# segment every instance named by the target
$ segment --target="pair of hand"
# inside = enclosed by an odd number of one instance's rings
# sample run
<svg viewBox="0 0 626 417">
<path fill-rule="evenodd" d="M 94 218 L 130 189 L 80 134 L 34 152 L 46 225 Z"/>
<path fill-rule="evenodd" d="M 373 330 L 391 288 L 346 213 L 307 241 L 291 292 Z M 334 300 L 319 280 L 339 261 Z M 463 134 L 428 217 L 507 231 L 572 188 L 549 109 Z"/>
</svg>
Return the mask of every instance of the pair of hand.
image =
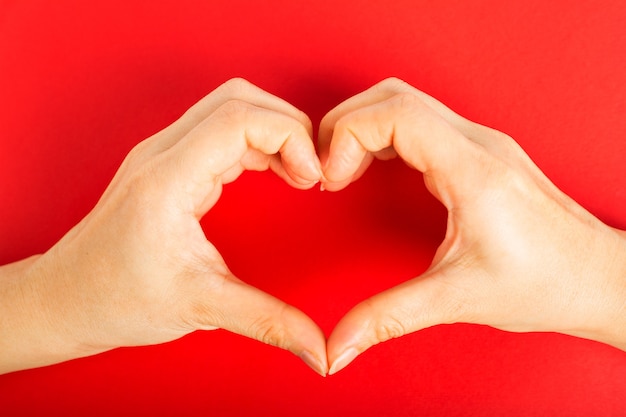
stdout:
<svg viewBox="0 0 626 417">
<path fill-rule="evenodd" d="M 239 78 L 227 82 L 188 110 L 178 121 L 133 148 L 95 208 L 47 253 L 4 268 L 0 299 L 13 301 L 5 304 L 0 316 L 17 318 L 0 322 L 0 356 L 13 359 L 0 363 L 0 371 L 9 371 L 84 356 L 121 346 L 143 345 L 170 341 L 198 329 L 223 328 L 292 351 L 320 374 L 338 372 L 371 345 L 437 324 L 461 322 L 485 324 L 511 331 L 554 331 L 594 339 L 626 349 L 626 240 L 622 232 L 606 226 L 557 189 L 509 136 L 462 118 L 434 99 L 397 79 L 388 79 L 342 103 L 325 116 L 319 129 L 319 159 L 312 141 L 313 131 L 309 117 L 289 104 Z M 245 170 L 272 170 L 294 188 L 307 189 L 320 182 L 326 190 L 339 191 L 360 177 L 374 158 L 387 159 L 398 156 L 423 174 L 428 189 L 448 210 L 448 231 L 429 269 L 422 275 L 360 303 L 341 319 L 327 341 L 319 327 L 301 311 L 239 280 L 231 273 L 215 247 L 206 238 L 198 222 L 220 198 L 222 185 L 233 181 Z"/>
</svg>

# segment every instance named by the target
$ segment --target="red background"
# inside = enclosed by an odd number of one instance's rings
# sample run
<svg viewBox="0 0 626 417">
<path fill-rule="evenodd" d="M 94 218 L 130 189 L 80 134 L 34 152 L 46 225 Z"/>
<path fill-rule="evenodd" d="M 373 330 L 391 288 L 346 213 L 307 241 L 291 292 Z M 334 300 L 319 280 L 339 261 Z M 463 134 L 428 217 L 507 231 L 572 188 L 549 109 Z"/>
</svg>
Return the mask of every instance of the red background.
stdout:
<svg viewBox="0 0 626 417">
<path fill-rule="evenodd" d="M 306 111 L 315 123 L 336 104 L 388 76 L 398 76 L 438 98 L 463 115 L 511 134 L 556 184 L 608 224 L 626 229 L 626 82 L 626 9 L 621 1 L 369 1 L 214 1 L 108 2 L 100 7 L 84 1 L 37 2 L 0 1 L 0 265 L 47 249 L 92 208 L 125 155 L 136 143 L 174 121 L 184 110 L 228 78 L 240 75 Z M 418 415 L 618 416 L 626 414 L 626 353 L 600 344 L 554 334 L 511 334 L 480 326 L 454 325 L 431 328 L 373 348 L 340 373 L 322 380 L 291 354 L 223 331 L 197 333 L 166 345 L 118 350 L 50 367 L 0 376 L 0 415 L 271 415 L 275 416 Z M 293 190 L 268 173 L 248 173 L 225 189 L 224 196 L 203 222 L 208 237 L 220 250 L 235 274 L 301 308 L 329 333 L 340 317 L 360 299 L 421 273 L 427 266 L 445 230 L 445 212 L 425 190 L 420 175 L 397 162 L 377 163 L 355 184 L 338 194 Z"/>
</svg>

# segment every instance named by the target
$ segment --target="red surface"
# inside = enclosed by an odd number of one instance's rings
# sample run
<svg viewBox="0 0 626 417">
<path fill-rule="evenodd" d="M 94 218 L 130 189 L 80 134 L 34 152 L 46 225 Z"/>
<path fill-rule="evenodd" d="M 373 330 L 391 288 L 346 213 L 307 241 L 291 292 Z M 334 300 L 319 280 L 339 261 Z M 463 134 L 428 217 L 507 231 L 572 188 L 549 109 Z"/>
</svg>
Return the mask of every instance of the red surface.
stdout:
<svg viewBox="0 0 626 417">
<path fill-rule="evenodd" d="M 626 9 L 621 1 L 402 1 L 366 2 L 333 0 L 307 3 L 282 1 L 148 2 L 109 1 L 99 8 L 88 2 L 0 1 L 0 264 L 46 250 L 91 209 L 125 155 L 137 142 L 170 123 L 192 104 L 231 76 L 242 76 L 300 107 L 317 123 L 323 114 L 342 100 L 393 74 L 442 100 L 463 115 L 512 134 L 554 182 L 607 223 L 626 229 L 626 28 Z M 510 334 L 479 326 L 438 326 L 373 348 L 337 376 L 321 379 L 290 354 L 223 331 L 197 333 L 167 345 L 119 350 L 46 368 L 0 376 L 0 416 L 59 415 L 270 415 L 274 416 L 429 415 L 621 416 L 626 414 L 626 353 L 596 343 L 553 334 Z M 445 229 L 445 211 L 425 192 L 420 176 L 397 162 L 377 163 L 359 182 L 338 194 L 292 190 L 269 174 L 248 174 L 226 188 L 223 198 L 202 223 L 236 275 L 303 309 L 328 332 L 345 312 L 360 299 L 424 271 Z"/>
</svg>

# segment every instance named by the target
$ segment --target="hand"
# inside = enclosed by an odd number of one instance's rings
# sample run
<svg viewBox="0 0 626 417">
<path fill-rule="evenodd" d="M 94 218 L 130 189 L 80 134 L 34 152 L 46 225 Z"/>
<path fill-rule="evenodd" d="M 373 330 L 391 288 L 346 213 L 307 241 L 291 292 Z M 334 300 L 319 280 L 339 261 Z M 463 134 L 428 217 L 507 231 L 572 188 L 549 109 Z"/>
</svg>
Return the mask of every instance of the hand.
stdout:
<svg viewBox="0 0 626 417">
<path fill-rule="evenodd" d="M 321 375 L 327 372 L 325 336 L 316 324 L 302 312 L 239 280 L 230 272 L 220 255 L 203 234 L 199 221 L 220 197 L 222 185 L 233 181 L 245 170 L 272 170 L 292 186 L 303 189 L 310 188 L 320 180 L 321 168 L 311 140 L 311 123 L 307 116 L 290 105 L 242 80 L 231 80 L 200 101 L 174 124 L 135 147 L 126 159 L 96 207 L 46 254 L 6 268 L 8 276 L 0 290 L 1 300 L 13 300 L 0 306 L 0 373 L 57 362 L 122 346 L 144 345 L 170 341 L 198 329 L 223 328 L 292 351 Z M 11 273 L 19 275 L 19 280 L 10 280 Z"/>
<path fill-rule="evenodd" d="M 466 120 L 427 95 L 398 80 L 389 79 L 344 102 L 325 116 L 320 127 L 320 157 L 324 170 L 324 188 L 333 191 L 340 190 L 359 177 L 374 158 L 386 159 L 399 156 L 410 166 L 422 172 L 427 188 L 448 210 L 447 233 L 429 268 L 423 275 L 377 295 L 357 305 L 342 318 L 328 339 L 330 374 L 337 372 L 374 344 L 437 324 L 461 322 L 484 324 L 511 331 L 554 331 L 601 341 L 626 349 L 626 247 L 624 233 L 606 226 L 556 188 L 511 138 L 499 132 Z"/>
</svg>

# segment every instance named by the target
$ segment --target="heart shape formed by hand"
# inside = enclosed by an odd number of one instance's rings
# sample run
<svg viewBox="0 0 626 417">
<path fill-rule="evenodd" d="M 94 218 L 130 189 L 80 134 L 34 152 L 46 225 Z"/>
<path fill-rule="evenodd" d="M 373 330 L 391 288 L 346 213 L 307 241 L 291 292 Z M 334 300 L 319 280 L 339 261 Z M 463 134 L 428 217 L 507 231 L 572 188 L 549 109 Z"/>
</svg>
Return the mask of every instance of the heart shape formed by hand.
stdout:
<svg viewBox="0 0 626 417">
<path fill-rule="evenodd" d="M 610 319 L 590 324 L 584 308 L 567 315 L 583 293 L 598 301 L 597 310 L 610 315 L 592 280 L 571 265 L 583 264 L 603 277 L 615 276 L 601 256 L 591 256 L 587 242 L 595 242 L 594 253 L 620 253 L 611 231 L 555 188 L 510 137 L 462 118 L 435 99 L 397 79 L 388 79 L 338 105 L 320 121 L 317 152 L 312 142 L 313 128 L 307 116 L 286 102 L 240 79 L 228 82 L 196 104 L 175 123 L 133 148 L 93 211 L 30 268 L 32 285 L 48 295 L 49 326 L 21 326 L 32 333 L 24 341 L 60 328 L 61 335 L 52 336 L 82 347 L 80 356 L 122 346 L 152 344 L 173 340 L 196 330 L 222 328 L 292 351 L 322 375 L 339 371 L 370 346 L 435 324 L 461 322 L 488 324 L 506 330 L 548 330 L 580 335 L 579 329 L 599 328 Z M 219 201 L 223 185 L 235 181 L 244 170 L 271 170 L 296 189 L 309 189 L 319 183 L 328 191 L 340 191 L 363 175 L 375 158 L 385 160 L 397 157 L 422 174 L 427 189 L 447 210 L 447 232 L 426 272 L 358 303 L 337 324 L 327 340 L 320 327 L 303 312 L 236 278 L 200 226 L 200 220 Z M 547 285 L 558 293 L 561 303 L 543 302 Z M 381 187 L 407 190 L 402 180 Z M 53 357 L 55 361 L 76 357 L 74 351 Z M 56 279 L 50 280 L 46 271 L 57 271 Z M 565 243 L 558 236 L 577 236 Z M 324 247 L 311 250 L 324 253 Z"/>
<path fill-rule="evenodd" d="M 248 152 L 240 157 L 237 166 L 224 166 L 218 170 L 224 183 L 236 179 L 243 169 L 260 170 L 270 168 L 295 188 L 309 188 L 320 180 L 322 190 L 339 191 L 358 179 L 375 158 L 386 160 L 399 156 L 410 166 L 428 174 L 427 188 L 445 203 L 446 196 L 442 194 L 433 180 L 442 163 L 443 152 L 449 153 L 446 148 L 459 142 L 459 151 L 463 150 L 465 140 L 451 124 L 460 121 L 455 114 L 435 100 L 398 80 L 390 79 L 346 101 L 327 114 L 321 122 L 319 132 L 319 161 L 307 141 L 298 141 L 297 126 L 292 126 L 286 140 L 272 144 L 255 126 L 256 120 L 250 120 L 251 109 L 246 109 L 246 120 L 237 120 L 236 125 L 245 125 Z M 396 295 L 397 289 L 392 289 L 357 305 L 339 323 L 329 338 L 327 353 L 323 334 L 311 319 L 289 306 L 279 308 L 280 320 L 275 320 L 275 306 L 266 305 L 269 312 L 260 321 L 265 325 L 252 331 L 231 325 L 229 329 L 293 351 L 320 374 L 337 372 L 371 345 L 405 333 L 409 328 L 396 318 L 394 299 L 402 306 L 413 303 L 406 294 Z M 418 323 L 414 318 L 412 328 L 424 327 L 434 322 Z M 434 144 L 425 142 L 433 135 L 439 138 Z M 258 312 L 260 300 L 250 302 Z M 385 300 L 391 300 L 392 305 L 384 309 Z M 275 114 L 267 114 L 265 119 L 277 118 Z M 217 197 L 211 197 L 208 206 L 212 206 Z M 415 131 L 428 133 L 415 137 Z M 439 320 L 430 313 L 429 320 Z M 234 311 L 229 311 L 230 316 L 237 317 Z M 265 125 L 263 133 L 271 129 Z"/>
<path fill-rule="evenodd" d="M 442 156 L 449 161 L 448 148 L 452 145 L 462 153 L 466 140 L 446 120 L 455 121 L 453 113 L 435 100 L 398 80 L 391 78 L 342 103 L 324 117 L 319 126 L 317 152 L 312 143 L 313 130 L 308 117 L 287 103 L 241 80 L 232 81 L 216 90 L 189 110 L 179 121 L 146 141 L 120 171 L 122 178 L 125 172 L 148 166 L 152 172 L 158 165 L 159 186 L 144 193 L 160 202 L 159 207 L 175 207 L 174 213 L 188 213 L 171 219 L 172 210 L 164 212 L 162 224 L 170 224 L 169 233 L 162 236 L 149 235 L 140 240 L 153 241 L 158 248 L 168 239 L 186 243 L 178 247 L 159 250 L 177 259 L 185 259 L 185 269 L 181 272 L 179 262 L 143 274 L 193 275 L 184 285 L 185 298 L 194 299 L 192 311 L 174 312 L 193 329 L 224 328 L 294 352 L 321 374 L 334 373 L 371 345 L 404 332 L 404 324 L 399 331 L 388 323 L 396 317 L 393 308 L 381 308 L 388 300 L 409 305 L 413 303 L 405 293 L 399 298 L 392 289 L 357 305 L 340 321 L 328 340 L 318 326 L 304 313 L 241 281 L 231 273 L 215 247 L 197 232 L 197 223 L 215 204 L 220 197 L 223 185 L 235 181 L 244 170 L 260 171 L 270 169 L 294 188 L 308 189 L 321 182 L 322 190 L 339 191 L 358 179 L 375 158 L 386 160 L 399 156 L 410 166 L 428 174 L 427 188 L 445 203 L 445 196 L 435 187 Z M 159 335 L 159 340 L 172 337 Z M 430 313 L 429 319 L 439 319 Z M 138 179 L 136 174 L 127 181 Z M 151 224 L 143 229 L 156 228 Z M 434 143 L 428 139 L 438 137 Z"/>
<path fill-rule="evenodd" d="M 387 287 L 394 286 L 426 269 L 432 260 L 433 250 L 441 240 L 445 226 L 445 211 L 424 189 L 421 175 L 394 161 L 372 166 L 363 178 L 340 192 L 331 193 L 317 189 L 304 192 L 287 187 L 271 174 L 245 175 L 227 188 L 224 196 L 202 222 L 209 238 L 221 252 L 230 268 L 247 282 L 306 312 L 328 334 L 334 325 L 352 306 Z M 319 365 L 314 363 L 310 366 L 318 371 Z"/>
<path fill-rule="evenodd" d="M 326 341 L 322 331 L 303 313 L 283 307 L 278 310 L 281 320 L 271 322 L 259 339 L 291 350 L 321 374 L 338 372 L 372 345 L 438 324 L 461 322 L 487 324 L 500 329 L 518 331 L 554 331 L 577 335 L 583 333 L 579 329 L 602 329 L 603 321 L 590 325 L 585 308 L 571 311 L 581 294 L 597 294 L 595 285 L 576 269 L 563 274 L 563 265 L 579 265 L 581 258 L 603 272 L 603 276 L 614 276 L 597 256 L 590 256 L 586 244 L 565 243 L 560 236 L 571 236 L 576 223 L 576 236 L 587 236 L 587 240 L 599 242 L 599 252 L 614 253 L 613 238 L 597 238 L 610 230 L 603 227 L 596 228 L 597 220 L 572 202 L 545 177 L 512 138 L 463 118 L 433 98 L 396 79 L 389 79 L 345 101 L 326 115 L 321 122 L 318 137 L 319 164 L 308 145 L 280 147 L 280 155 L 274 154 L 268 166 L 296 188 L 310 188 L 319 178 L 325 190 L 340 191 L 361 177 L 375 158 L 385 160 L 398 157 L 415 170 L 422 172 L 427 189 L 447 210 L 447 232 L 428 269 L 419 276 L 375 295 L 357 304 L 337 324 Z M 562 303 L 544 302 L 546 284 L 559 294 Z M 595 296 L 599 310 L 605 304 Z"/>
</svg>

